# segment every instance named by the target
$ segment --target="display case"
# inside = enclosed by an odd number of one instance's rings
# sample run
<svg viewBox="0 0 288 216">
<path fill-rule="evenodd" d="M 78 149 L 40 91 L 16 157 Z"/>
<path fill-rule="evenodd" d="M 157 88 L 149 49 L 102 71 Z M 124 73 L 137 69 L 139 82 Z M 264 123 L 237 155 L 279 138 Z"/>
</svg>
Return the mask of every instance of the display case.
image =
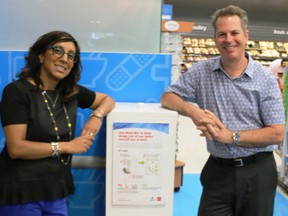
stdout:
<svg viewBox="0 0 288 216">
<path fill-rule="evenodd" d="M 255 41 L 249 40 L 246 45 L 246 52 L 250 54 L 252 58 L 260 63 L 265 66 L 269 66 L 270 62 L 278 58 L 287 59 L 288 53 L 288 42 L 284 42 L 262 41 Z M 195 62 L 219 55 L 219 52 L 215 46 L 214 39 L 210 38 L 203 38 L 183 37 L 182 61 L 187 63 L 191 63 Z"/>
</svg>

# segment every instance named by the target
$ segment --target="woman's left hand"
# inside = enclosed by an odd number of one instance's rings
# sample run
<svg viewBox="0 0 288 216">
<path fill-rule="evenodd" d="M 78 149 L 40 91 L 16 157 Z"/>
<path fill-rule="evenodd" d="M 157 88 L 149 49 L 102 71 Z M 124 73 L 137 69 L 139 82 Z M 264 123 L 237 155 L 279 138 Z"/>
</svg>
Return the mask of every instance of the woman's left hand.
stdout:
<svg viewBox="0 0 288 216">
<path fill-rule="evenodd" d="M 98 118 L 93 117 L 89 117 L 88 121 L 87 121 L 82 130 L 81 135 L 87 135 L 96 136 L 96 135 L 99 131 L 101 127 L 102 123 L 102 120 Z"/>
</svg>

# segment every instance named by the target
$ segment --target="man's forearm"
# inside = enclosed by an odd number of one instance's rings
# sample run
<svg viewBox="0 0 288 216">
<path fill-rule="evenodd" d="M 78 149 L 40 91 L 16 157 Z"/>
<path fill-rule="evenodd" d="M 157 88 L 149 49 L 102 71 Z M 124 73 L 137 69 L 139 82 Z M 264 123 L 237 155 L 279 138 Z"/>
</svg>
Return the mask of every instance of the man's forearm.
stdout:
<svg viewBox="0 0 288 216">
<path fill-rule="evenodd" d="M 274 126 L 269 126 L 261 129 L 242 131 L 239 132 L 240 136 L 240 140 L 239 145 L 245 147 L 254 147 L 252 148 L 266 146 L 272 144 L 280 144 L 282 143 L 284 138 L 285 126 L 283 125 L 272 125 Z"/>
<path fill-rule="evenodd" d="M 175 93 L 170 93 L 164 93 L 161 98 L 161 105 L 165 108 L 177 111 L 180 114 L 189 117 L 191 117 L 191 109 L 193 109 L 195 107 L 195 110 L 197 107 L 191 104 L 186 101 Z"/>
</svg>

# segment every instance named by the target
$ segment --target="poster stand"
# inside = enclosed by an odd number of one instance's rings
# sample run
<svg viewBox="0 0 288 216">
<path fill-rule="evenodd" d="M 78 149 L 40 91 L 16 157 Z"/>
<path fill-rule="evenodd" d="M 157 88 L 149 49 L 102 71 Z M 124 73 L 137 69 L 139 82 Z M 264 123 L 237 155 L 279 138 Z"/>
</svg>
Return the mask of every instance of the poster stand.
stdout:
<svg viewBox="0 0 288 216">
<path fill-rule="evenodd" d="M 173 210 L 174 179 L 175 165 L 175 154 L 178 113 L 174 111 L 163 109 L 159 103 L 116 103 L 116 107 L 107 117 L 106 177 L 106 216 L 117 216 L 121 215 L 130 216 L 145 216 L 149 215 L 166 216 L 173 216 Z"/>
</svg>

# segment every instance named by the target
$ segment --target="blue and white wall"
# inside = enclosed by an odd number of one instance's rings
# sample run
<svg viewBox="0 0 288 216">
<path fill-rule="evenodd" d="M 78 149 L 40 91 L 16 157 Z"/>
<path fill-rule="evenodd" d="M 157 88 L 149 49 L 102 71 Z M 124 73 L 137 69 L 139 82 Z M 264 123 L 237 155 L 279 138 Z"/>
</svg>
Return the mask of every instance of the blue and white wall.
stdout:
<svg viewBox="0 0 288 216">
<path fill-rule="evenodd" d="M 78 40 L 82 50 L 81 57 L 83 64 L 83 69 L 80 84 L 88 87 L 93 90 L 109 94 L 118 102 L 159 102 L 160 97 L 171 81 L 171 56 L 167 54 L 159 54 L 161 30 L 161 0 L 86 0 L 82 1 L 74 0 L 28 0 L 24 1 L 18 0 L 2 0 L 0 7 L 0 28 L 2 29 L 0 37 L 0 90 L 1 96 L 4 86 L 14 80 L 17 74 L 24 65 L 24 55 L 28 49 L 40 35 L 52 30 L 62 30 L 70 32 Z M 105 216 L 105 167 L 93 169 L 72 169 L 76 187 L 76 194 L 68 198 L 69 215 Z M 106 145 L 105 121 L 102 129 L 97 137 L 93 146 L 84 156 L 105 157 Z M 86 110 L 78 110 L 76 135 L 79 133 L 90 112 Z M 5 140 L 2 129 L 0 135 L 0 149 L 4 147 Z"/>
<path fill-rule="evenodd" d="M 79 42 L 81 49 L 81 58 L 83 62 L 83 70 L 80 83 L 96 91 L 100 91 L 109 94 L 118 102 L 159 102 L 160 96 L 171 82 L 171 54 L 160 54 L 161 38 L 161 12 L 162 0 L 74 0 L 1 0 L 0 9 L 0 26 L 2 30 L 0 36 L 0 100 L 4 86 L 15 79 L 16 75 L 24 64 L 24 55 L 28 49 L 40 35 L 52 30 L 62 30 L 70 32 Z M 76 190 L 75 194 L 68 199 L 69 215 L 74 216 L 84 215 L 89 216 L 105 216 L 105 168 L 73 168 L 72 172 L 75 180 Z M 206 160 L 207 155 L 204 138 L 201 138 L 190 119 L 180 116 L 179 133 L 179 146 L 178 158 L 186 163 L 184 173 L 199 173 Z M 106 127 L 105 120 L 103 126 L 93 145 L 84 156 L 93 156 L 97 158 L 105 158 L 106 144 Z M 77 121 L 77 131 L 78 135 L 82 127 L 91 113 L 87 110 L 79 110 Z M 1 129 L 0 132 L 0 151 L 4 145 L 5 140 Z"/>
<path fill-rule="evenodd" d="M 141 54 L 119 53 L 109 53 L 85 52 L 81 54 L 84 69 L 82 73 L 81 84 L 93 90 L 104 92 L 112 96 L 118 102 L 146 102 L 153 103 L 158 102 L 163 91 L 167 88 L 170 83 L 171 71 L 171 56 L 162 54 Z M 76 194 L 69 199 L 69 205 L 70 215 L 79 215 L 85 212 L 84 216 L 95 215 L 104 215 L 105 187 L 105 173 L 103 168 L 97 169 L 73 169 L 76 187 Z M 13 80 L 24 64 L 24 51 L 0 51 L 0 92 L 2 93 L 4 86 Z M 106 139 L 105 122 L 93 145 L 85 155 L 105 158 L 106 148 Z M 80 134 L 81 129 L 92 111 L 79 109 L 78 113 L 76 134 Z M 1 143 L 0 148 L 4 146 L 5 140 L 1 129 L 0 136 Z"/>
</svg>

